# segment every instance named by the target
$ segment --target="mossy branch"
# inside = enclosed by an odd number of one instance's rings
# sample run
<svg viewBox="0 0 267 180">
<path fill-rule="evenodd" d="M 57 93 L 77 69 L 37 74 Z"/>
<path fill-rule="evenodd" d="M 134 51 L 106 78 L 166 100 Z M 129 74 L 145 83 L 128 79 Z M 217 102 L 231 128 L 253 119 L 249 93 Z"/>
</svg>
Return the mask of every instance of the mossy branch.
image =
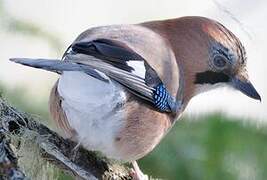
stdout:
<svg viewBox="0 0 267 180">
<path fill-rule="evenodd" d="M 13 151 L 10 147 L 12 144 L 12 136 L 17 137 L 18 141 L 30 141 L 36 145 L 43 159 L 53 164 L 68 173 L 79 179 L 132 179 L 130 175 L 130 171 L 128 167 L 111 162 L 94 152 L 90 152 L 81 147 L 77 147 L 76 143 L 63 138 L 44 125 L 36 121 L 33 117 L 26 113 L 22 112 L 11 106 L 7 102 L 0 98 L 0 127 L 1 131 L 0 156 L 0 179 L 5 178 L 9 179 L 12 174 L 14 175 L 14 173 L 10 173 L 12 170 L 20 175 L 21 179 L 26 179 L 24 173 L 27 175 L 27 171 L 23 173 L 17 165 L 18 157 L 16 157 L 14 152 L 20 148 L 18 145 Z M 10 159 L 7 161 L 3 161 L 3 159 Z M 29 132 L 31 138 L 24 138 L 29 137 Z M 28 136 L 25 136 L 26 132 Z"/>
</svg>

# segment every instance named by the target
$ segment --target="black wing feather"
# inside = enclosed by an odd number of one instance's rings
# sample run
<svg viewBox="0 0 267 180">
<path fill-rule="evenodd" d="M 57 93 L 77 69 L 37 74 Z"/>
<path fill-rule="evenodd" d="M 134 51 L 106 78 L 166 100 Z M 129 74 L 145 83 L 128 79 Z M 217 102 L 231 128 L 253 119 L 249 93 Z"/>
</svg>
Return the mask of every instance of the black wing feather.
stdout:
<svg viewBox="0 0 267 180">
<path fill-rule="evenodd" d="M 113 65 L 114 66 L 119 68 L 130 72 L 134 70 L 132 67 L 127 65 L 127 61 L 142 61 L 145 59 L 136 53 L 127 46 L 124 44 L 120 42 L 115 40 L 101 39 L 96 39 L 98 40 L 89 41 L 91 42 L 85 41 L 75 42 L 72 46 L 72 51 L 75 53 L 79 53 L 97 57 Z"/>
</svg>

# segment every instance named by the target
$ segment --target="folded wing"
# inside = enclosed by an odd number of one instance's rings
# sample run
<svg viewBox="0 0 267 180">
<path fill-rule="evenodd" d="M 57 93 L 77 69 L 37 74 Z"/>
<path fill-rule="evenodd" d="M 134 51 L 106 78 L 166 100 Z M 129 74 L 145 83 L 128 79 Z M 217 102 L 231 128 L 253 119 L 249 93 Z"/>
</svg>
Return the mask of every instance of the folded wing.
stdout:
<svg viewBox="0 0 267 180">
<path fill-rule="evenodd" d="M 106 82 L 109 81 L 100 74 L 102 73 L 121 84 L 128 90 L 135 95 L 148 102 L 158 110 L 164 112 L 177 112 L 179 105 L 170 94 L 153 68 L 147 63 L 145 59 L 131 49 L 126 45 L 118 41 L 106 39 L 100 39 L 88 42 L 84 41 L 80 42 L 75 42 L 64 55 L 63 60 L 65 61 L 40 59 L 37 60 L 21 58 L 12 59 L 13 61 L 18 63 L 59 73 L 63 71 L 82 71 L 89 75 Z"/>
</svg>

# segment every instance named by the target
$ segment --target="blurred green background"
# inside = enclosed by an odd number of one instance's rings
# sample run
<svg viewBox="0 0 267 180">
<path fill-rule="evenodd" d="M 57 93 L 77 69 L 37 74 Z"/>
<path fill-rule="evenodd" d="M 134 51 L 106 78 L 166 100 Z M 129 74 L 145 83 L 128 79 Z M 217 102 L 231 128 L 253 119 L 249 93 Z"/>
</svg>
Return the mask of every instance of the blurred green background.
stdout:
<svg viewBox="0 0 267 180">
<path fill-rule="evenodd" d="M 170 132 L 159 146 L 149 155 L 140 161 L 140 165 L 145 171 L 147 173 L 159 178 L 168 179 L 213 180 L 217 179 L 228 180 L 235 180 L 239 179 L 246 180 L 250 180 L 255 179 L 260 180 L 266 179 L 267 175 L 267 138 L 266 127 L 257 128 L 255 125 L 248 124 L 236 119 L 226 118 L 220 114 L 213 114 L 193 120 L 185 117 L 179 122 L 175 126 Z"/>
<path fill-rule="evenodd" d="M 267 126 L 263 123 L 253 123 L 253 119 L 241 118 L 235 118 L 228 116 L 221 112 L 217 112 L 209 114 L 191 117 L 193 116 L 186 115 L 180 119 L 169 133 L 155 150 L 147 156 L 139 161 L 139 164 L 144 173 L 155 178 L 166 179 L 199 180 L 212 180 L 217 179 L 232 180 L 252 180 L 250 179 L 263 180 L 267 178 Z M 51 32 L 43 29 L 38 25 L 13 16 L 6 11 L 0 0 L 0 19 L 1 31 L 9 34 L 26 36 L 44 40 L 53 50 L 53 54 L 60 55 L 67 46 L 56 36 Z M 44 95 L 34 99 L 31 95 L 27 95 L 28 89 L 21 84 L 12 87 L 5 82 L 2 82 L 0 77 L 0 95 L 9 101 L 11 104 L 44 120 L 43 123 L 53 127 L 49 118 L 47 105 L 48 97 Z M 72 179 L 72 178 L 58 171 L 54 177 L 43 177 L 43 179 Z M 0 59 L 0 61 L 6 61 L 6 59 Z"/>
</svg>

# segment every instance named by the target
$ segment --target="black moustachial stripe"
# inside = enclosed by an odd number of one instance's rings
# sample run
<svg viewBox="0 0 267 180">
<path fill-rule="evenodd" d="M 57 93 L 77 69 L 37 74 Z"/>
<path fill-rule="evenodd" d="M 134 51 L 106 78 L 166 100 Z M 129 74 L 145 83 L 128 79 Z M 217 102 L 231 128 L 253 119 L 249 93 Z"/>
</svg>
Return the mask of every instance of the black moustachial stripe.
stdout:
<svg viewBox="0 0 267 180">
<path fill-rule="evenodd" d="M 229 80 L 229 76 L 228 76 L 221 72 L 217 73 L 219 72 L 208 71 L 204 71 L 206 72 L 201 72 L 196 74 L 195 81 L 194 83 L 197 84 L 214 84 L 222 82 L 228 82 Z"/>
</svg>

